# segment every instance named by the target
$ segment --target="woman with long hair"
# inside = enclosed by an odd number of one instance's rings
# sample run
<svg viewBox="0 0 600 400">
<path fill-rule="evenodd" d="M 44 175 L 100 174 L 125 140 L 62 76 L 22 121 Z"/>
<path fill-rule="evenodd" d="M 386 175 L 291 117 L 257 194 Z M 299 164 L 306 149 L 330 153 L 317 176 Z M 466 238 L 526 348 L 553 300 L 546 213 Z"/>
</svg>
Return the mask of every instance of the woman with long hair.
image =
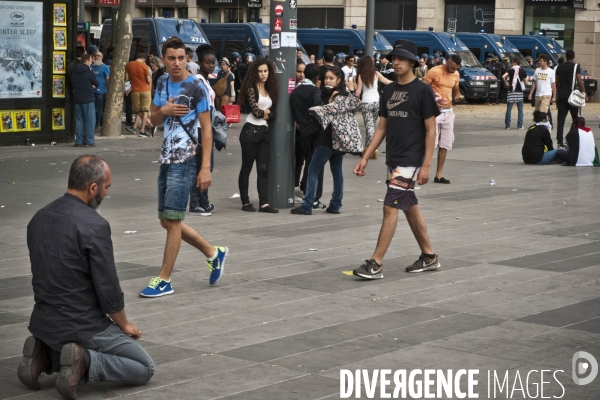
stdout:
<svg viewBox="0 0 600 400">
<path fill-rule="evenodd" d="M 366 140 L 365 149 L 368 148 L 375 131 L 375 125 L 377 121 L 379 112 L 379 102 L 378 81 L 386 85 L 392 82 L 375 70 L 373 59 L 369 56 L 363 56 L 360 60 L 358 68 L 358 78 L 356 94 L 360 97 L 362 93 L 361 104 L 361 109 L 366 130 Z M 378 153 L 377 149 L 371 158 L 377 159 Z"/>
<path fill-rule="evenodd" d="M 259 212 L 277 213 L 279 210 L 269 205 L 267 197 L 268 185 L 268 174 L 270 151 L 270 144 L 268 128 L 268 122 L 275 119 L 274 107 L 278 99 L 278 86 L 271 63 L 266 59 L 256 59 L 248 68 L 241 86 L 239 103 L 240 107 L 247 105 L 250 111 L 240 134 L 240 140 L 242 152 L 242 163 L 238 182 L 243 211 L 253 212 L 257 211 L 250 202 L 248 193 L 249 183 L 249 177 L 255 162 L 257 166 L 257 188 L 259 196 Z"/>
<path fill-rule="evenodd" d="M 329 205 L 325 211 L 332 214 L 340 214 L 343 195 L 343 177 L 342 166 L 344 153 L 333 150 L 333 132 L 332 123 L 328 122 L 327 127 L 319 133 L 318 143 L 309 166 L 305 195 L 301 205 L 291 210 L 291 214 L 311 215 L 314 207 L 319 175 L 328 161 L 330 165 L 334 188 Z M 310 108 L 310 112 L 318 119 L 322 126 L 326 124 L 321 121 L 336 118 L 338 122 L 352 120 L 356 126 L 356 132 L 359 136 L 358 127 L 354 118 L 354 113 L 361 102 L 354 92 L 354 82 L 348 79 L 347 83 L 351 91 L 347 91 L 344 72 L 338 67 L 328 65 L 321 90 L 327 100 L 324 105 Z"/>
</svg>

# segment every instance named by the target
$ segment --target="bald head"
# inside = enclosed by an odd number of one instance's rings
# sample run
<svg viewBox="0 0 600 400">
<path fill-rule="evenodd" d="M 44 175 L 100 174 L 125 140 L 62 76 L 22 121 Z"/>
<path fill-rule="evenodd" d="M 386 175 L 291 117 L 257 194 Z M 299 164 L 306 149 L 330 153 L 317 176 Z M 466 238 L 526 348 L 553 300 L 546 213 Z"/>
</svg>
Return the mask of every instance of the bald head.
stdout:
<svg viewBox="0 0 600 400">
<path fill-rule="evenodd" d="M 92 155 L 85 155 L 76 159 L 71 166 L 69 174 L 68 185 L 68 189 L 80 191 L 84 191 L 93 183 L 102 184 L 106 178 L 105 169 L 109 169 L 107 163 L 99 157 Z"/>
</svg>

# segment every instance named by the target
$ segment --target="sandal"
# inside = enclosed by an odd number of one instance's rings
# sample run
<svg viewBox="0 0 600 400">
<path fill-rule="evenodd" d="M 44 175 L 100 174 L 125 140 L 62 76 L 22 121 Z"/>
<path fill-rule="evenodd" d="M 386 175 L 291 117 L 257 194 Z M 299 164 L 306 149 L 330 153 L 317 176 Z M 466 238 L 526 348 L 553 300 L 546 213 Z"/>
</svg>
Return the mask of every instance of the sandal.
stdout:
<svg viewBox="0 0 600 400">
<path fill-rule="evenodd" d="M 434 183 L 439 183 L 448 184 L 452 183 L 450 181 L 443 177 L 440 178 L 434 177 Z"/>
</svg>

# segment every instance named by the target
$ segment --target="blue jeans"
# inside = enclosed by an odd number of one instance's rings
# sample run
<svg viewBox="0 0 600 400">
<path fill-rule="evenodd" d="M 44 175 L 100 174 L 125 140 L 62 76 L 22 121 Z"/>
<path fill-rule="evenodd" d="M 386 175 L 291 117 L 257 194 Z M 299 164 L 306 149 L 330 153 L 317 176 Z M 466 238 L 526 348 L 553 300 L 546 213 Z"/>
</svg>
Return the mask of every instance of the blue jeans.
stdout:
<svg viewBox="0 0 600 400">
<path fill-rule="evenodd" d="M 94 134 L 95 116 L 95 103 L 87 103 L 85 104 L 75 104 L 76 120 L 76 135 L 75 144 L 81 145 L 85 142 L 88 144 L 95 144 Z"/>
<path fill-rule="evenodd" d="M 313 208 L 313 204 L 315 200 L 319 176 L 328 160 L 333 178 L 334 188 L 331 200 L 328 208 L 335 212 L 340 211 L 342 205 L 343 191 L 343 173 L 342 168 L 343 158 L 343 154 L 337 153 L 325 146 L 318 146 L 315 151 L 308 170 L 308 175 L 305 196 L 299 208 L 308 213 L 312 213 Z"/>
<path fill-rule="evenodd" d="M 190 192 L 190 187 L 195 184 L 198 171 L 198 162 L 196 154 L 182 163 L 168 164 L 161 164 L 158 179 L 158 219 L 180 220 L 184 220 Z"/>
<path fill-rule="evenodd" d="M 96 118 L 95 123 L 95 127 L 100 126 L 102 121 L 104 105 L 104 103 L 106 95 L 105 93 L 94 93 L 95 97 L 95 116 Z"/>
<path fill-rule="evenodd" d="M 146 384 L 153 377 L 155 365 L 152 359 L 142 347 L 133 339 L 129 336 L 124 334 L 116 325 L 111 324 L 106 330 L 79 344 L 90 351 L 91 361 L 89 371 L 89 379 L 93 381 L 140 385 Z"/>
<path fill-rule="evenodd" d="M 567 156 L 567 152 L 566 150 L 561 148 L 562 149 L 556 149 L 545 152 L 541 161 L 536 164 L 541 165 L 547 164 L 553 161 L 558 157 L 564 161 L 566 161 L 565 157 Z M 565 152 L 563 153 L 559 155 L 559 152 Z"/>
<path fill-rule="evenodd" d="M 510 127 L 511 121 L 511 116 L 512 112 L 513 104 L 517 105 L 518 112 L 518 116 L 517 127 L 519 128 L 523 127 L 523 117 L 524 119 L 523 108 L 524 103 L 525 102 L 521 101 L 517 103 L 508 103 L 507 101 L 507 106 L 505 118 L 505 127 Z"/>
</svg>

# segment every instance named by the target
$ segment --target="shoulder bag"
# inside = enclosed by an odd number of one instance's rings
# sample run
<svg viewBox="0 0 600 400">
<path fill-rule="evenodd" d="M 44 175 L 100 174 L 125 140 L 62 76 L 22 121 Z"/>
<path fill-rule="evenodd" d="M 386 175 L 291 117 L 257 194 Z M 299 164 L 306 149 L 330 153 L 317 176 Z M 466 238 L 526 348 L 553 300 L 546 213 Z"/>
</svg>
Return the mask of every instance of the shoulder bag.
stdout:
<svg viewBox="0 0 600 400">
<path fill-rule="evenodd" d="M 577 107 L 583 107 L 586 105 L 585 98 L 585 93 L 583 93 L 576 89 L 574 91 L 574 87 L 576 79 L 576 72 L 578 64 L 575 64 L 574 69 L 572 87 L 572 91 L 568 99 L 568 103 L 572 106 Z"/>
<path fill-rule="evenodd" d="M 203 157 L 202 150 L 202 144 L 192 135 L 183 122 L 179 116 L 174 116 L 175 119 L 190 138 L 192 142 L 196 147 L 196 156 L 198 160 L 198 166 L 200 169 L 202 162 Z M 170 97 L 168 88 L 169 82 L 169 78 L 167 78 L 166 87 L 166 97 L 168 102 Z M 199 137 L 200 137 L 201 131 L 199 127 L 198 130 Z"/>
<path fill-rule="evenodd" d="M 224 95 L 226 91 L 227 87 L 227 80 L 228 76 L 232 73 L 229 70 L 228 72 L 223 78 L 219 79 L 213 87 L 213 91 L 214 90 L 216 95 L 220 97 Z"/>
</svg>

